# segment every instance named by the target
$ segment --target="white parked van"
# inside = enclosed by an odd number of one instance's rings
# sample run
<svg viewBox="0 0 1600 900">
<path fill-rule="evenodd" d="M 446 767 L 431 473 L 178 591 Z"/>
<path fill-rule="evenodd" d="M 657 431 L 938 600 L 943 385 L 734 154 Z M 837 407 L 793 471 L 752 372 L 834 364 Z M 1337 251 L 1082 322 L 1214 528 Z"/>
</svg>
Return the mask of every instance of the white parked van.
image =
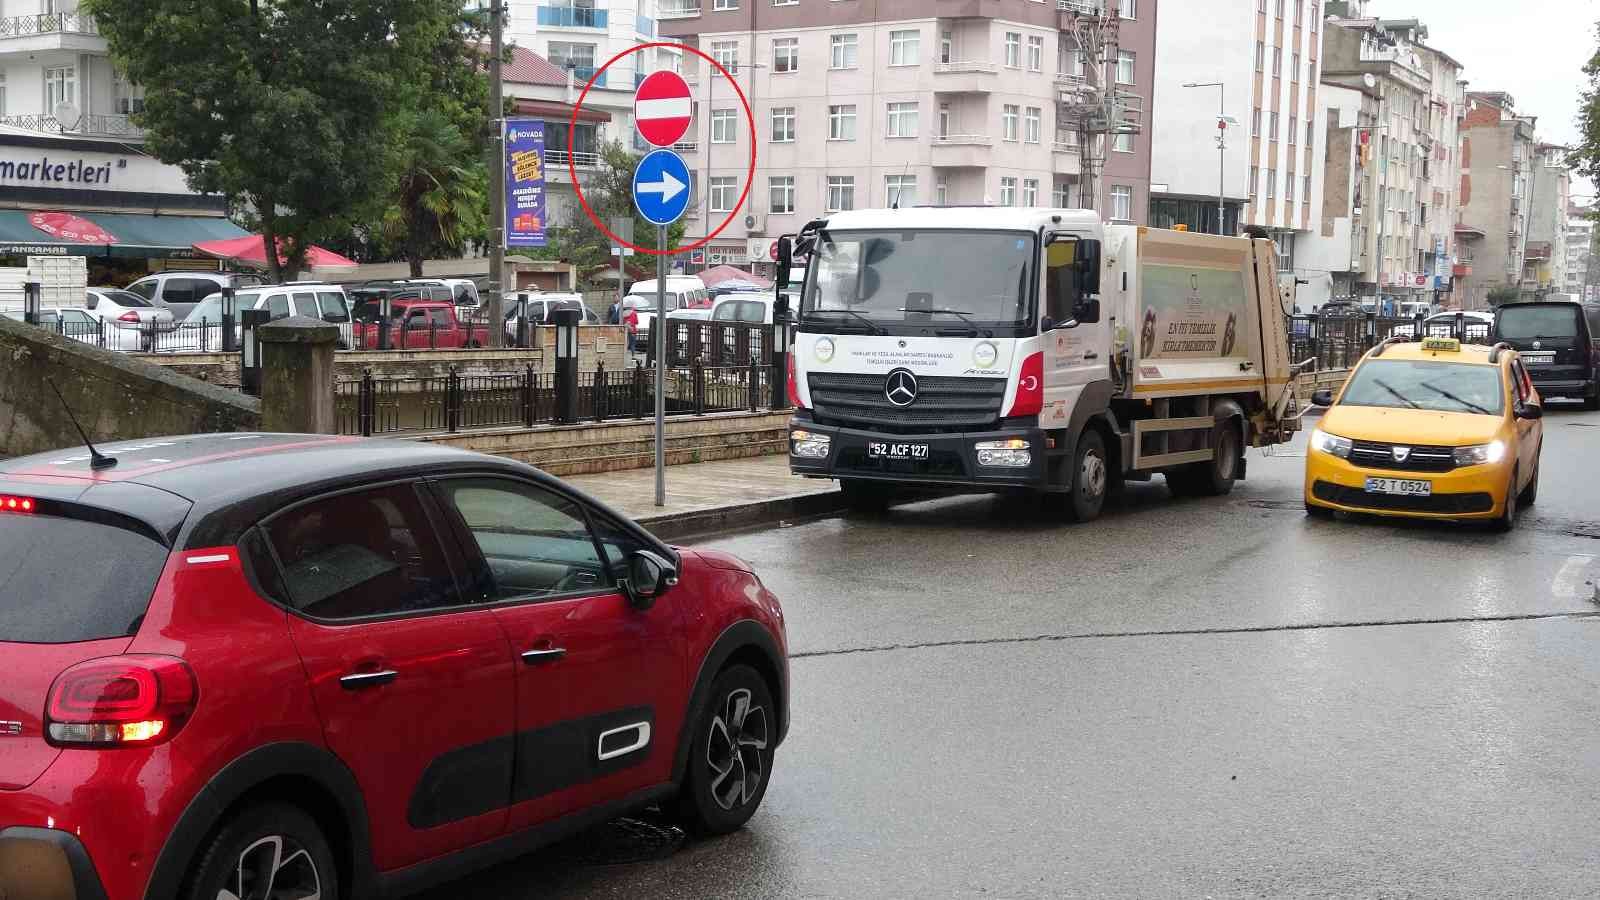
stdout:
<svg viewBox="0 0 1600 900">
<path fill-rule="evenodd" d="M 668 314 L 680 309 L 699 309 L 710 306 L 710 297 L 705 285 L 698 276 L 669 276 L 665 281 L 665 306 Z M 655 278 L 636 282 L 630 287 L 625 303 L 638 311 L 640 333 L 646 331 L 656 311 L 655 306 L 658 287 Z"/>
</svg>

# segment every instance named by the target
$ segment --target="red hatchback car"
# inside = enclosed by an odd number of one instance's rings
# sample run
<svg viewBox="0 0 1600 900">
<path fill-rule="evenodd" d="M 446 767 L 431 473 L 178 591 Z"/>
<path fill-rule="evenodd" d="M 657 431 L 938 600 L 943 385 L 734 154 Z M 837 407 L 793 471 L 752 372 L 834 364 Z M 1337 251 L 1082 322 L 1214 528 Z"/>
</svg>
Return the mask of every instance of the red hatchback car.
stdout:
<svg viewBox="0 0 1600 900">
<path fill-rule="evenodd" d="M 639 807 L 657 804 L 703 834 L 738 829 L 761 803 L 788 720 L 788 658 L 780 604 L 743 561 L 721 553 L 670 548 L 604 505 L 521 463 L 423 444 L 290 435 L 228 434 L 165 438 L 108 448 L 109 467 L 76 450 L 0 462 L 0 898 L 141 898 L 348 898 L 400 894 L 439 882 Z"/>
</svg>

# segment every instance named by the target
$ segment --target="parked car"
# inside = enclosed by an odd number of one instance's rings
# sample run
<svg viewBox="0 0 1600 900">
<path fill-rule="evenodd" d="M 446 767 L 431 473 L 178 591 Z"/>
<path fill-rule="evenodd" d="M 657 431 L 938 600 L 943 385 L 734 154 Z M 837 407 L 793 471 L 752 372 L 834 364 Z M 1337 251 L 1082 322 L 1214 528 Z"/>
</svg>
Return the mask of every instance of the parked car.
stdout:
<svg viewBox="0 0 1600 900">
<path fill-rule="evenodd" d="M 530 327 L 553 323 L 550 317 L 558 309 L 574 309 L 580 311 L 580 325 L 601 325 L 601 318 L 584 303 L 581 293 L 542 293 L 529 296 L 527 314 Z M 515 293 L 508 294 L 504 304 L 504 323 L 507 345 L 514 345 L 517 329 L 518 302 Z"/>
<path fill-rule="evenodd" d="M 459 307 L 478 308 L 481 303 L 479 290 L 476 284 L 472 279 L 462 278 L 443 278 L 439 279 L 408 279 L 405 283 L 410 284 L 443 286 L 449 289 L 454 303 Z"/>
<path fill-rule="evenodd" d="M 1517 349 L 1534 385 L 1542 396 L 1582 400 L 1587 410 L 1600 409 L 1600 306 L 1567 301 L 1509 303 L 1498 308 L 1492 340 L 1507 343 Z"/>
<path fill-rule="evenodd" d="M 151 332 L 142 330 L 135 324 L 122 323 L 115 320 L 105 320 L 99 312 L 82 307 L 49 307 L 40 310 L 38 322 L 39 326 L 80 342 L 116 351 L 139 351 L 148 348 Z M 14 304 L 0 305 L 0 316 L 24 322 L 24 309 Z"/>
<path fill-rule="evenodd" d="M 91 287 L 86 290 L 85 308 L 96 313 L 97 318 L 110 320 L 125 325 L 169 331 L 176 320 L 170 309 L 158 306 L 151 301 L 131 291 L 106 287 Z"/>
<path fill-rule="evenodd" d="M 258 275 L 246 273 L 192 272 L 177 271 L 153 274 L 139 279 L 128 286 L 127 290 L 171 311 L 174 321 L 181 321 L 205 298 L 218 293 L 226 286 L 237 290 L 266 283 L 267 279 Z"/>
<path fill-rule="evenodd" d="M 770 293 L 741 292 L 727 295 L 718 299 L 710 311 L 709 321 L 719 322 L 772 325 L 774 321 L 774 296 Z"/>
<path fill-rule="evenodd" d="M 697 309 L 709 306 L 709 295 L 703 282 L 697 276 L 669 276 L 666 280 L 664 297 L 667 313 L 681 309 Z M 632 301 L 639 314 L 639 329 L 641 333 L 647 331 L 654 316 L 658 285 L 655 279 L 637 281 L 630 287 L 624 302 Z"/>
<path fill-rule="evenodd" d="M 106 469 L 78 447 L 0 462 L 0 541 L 11 563 L 0 569 L 0 706 L 7 720 L 0 766 L 0 849 L 32 880 L 18 897 L 139 898 L 306 897 L 345 900 L 413 891 L 517 854 L 596 822 L 653 804 L 699 833 L 722 834 L 742 827 L 761 803 L 790 720 L 787 645 L 780 603 L 742 560 L 714 550 L 673 548 L 597 500 L 525 464 L 420 442 L 368 441 L 306 435 L 210 434 L 123 443 Z"/>
<path fill-rule="evenodd" d="M 451 301 L 391 300 L 389 346 L 393 349 L 453 349 L 482 347 L 489 343 L 489 325 L 481 320 L 465 321 L 458 316 L 457 308 Z M 378 301 L 370 300 L 360 303 L 355 312 L 355 346 L 361 349 L 377 349 L 379 342 L 380 305 Z"/>
<path fill-rule="evenodd" d="M 242 319 L 239 314 L 246 310 L 266 309 L 271 320 L 297 316 L 321 319 L 340 328 L 339 349 L 348 349 L 355 345 L 348 300 L 342 287 L 334 284 L 314 282 L 298 282 L 284 285 L 265 286 L 236 292 L 235 337 L 242 337 Z M 215 351 L 221 348 L 222 296 L 216 293 L 198 304 L 171 334 L 157 335 L 154 352 L 172 352 Z"/>
</svg>

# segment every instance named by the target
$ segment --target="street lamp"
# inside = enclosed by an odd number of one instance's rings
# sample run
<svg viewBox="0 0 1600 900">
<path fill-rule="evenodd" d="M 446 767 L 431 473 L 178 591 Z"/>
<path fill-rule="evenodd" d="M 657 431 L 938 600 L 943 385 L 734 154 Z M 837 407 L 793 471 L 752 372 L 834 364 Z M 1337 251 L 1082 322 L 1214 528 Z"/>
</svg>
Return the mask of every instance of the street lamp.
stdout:
<svg viewBox="0 0 1600 900">
<path fill-rule="evenodd" d="M 1217 117 L 1218 134 L 1216 138 L 1219 154 L 1218 222 L 1217 234 L 1225 235 L 1225 170 L 1226 130 L 1229 125 L 1239 125 L 1238 120 L 1225 114 L 1225 84 L 1220 82 L 1209 82 L 1207 83 L 1184 83 L 1182 87 L 1191 88 L 1217 87 L 1219 91 L 1219 111 Z"/>
</svg>

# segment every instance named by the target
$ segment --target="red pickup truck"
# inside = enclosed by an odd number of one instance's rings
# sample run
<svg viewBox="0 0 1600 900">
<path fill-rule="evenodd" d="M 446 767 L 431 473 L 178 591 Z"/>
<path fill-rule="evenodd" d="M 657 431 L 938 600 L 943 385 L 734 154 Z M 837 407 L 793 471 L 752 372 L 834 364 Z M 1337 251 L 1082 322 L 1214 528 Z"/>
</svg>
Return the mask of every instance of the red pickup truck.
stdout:
<svg viewBox="0 0 1600 900">
<path fill-rule="evenodd" d="M 489 329 L 487 323 L 465 322 L 458 317 L 456 305 L 449 302 L 400 299 L 391 301 L 390 310 L 389 347 L 393 349 L 454 349 L 486 346 L 489 342 Z M 380 309 L 378 301 L 366 301 L 357 306 L 355 313 L 355 345 L 361 349 L 377 349 L 379 341 L 379 324 Z"/>
</svg>

